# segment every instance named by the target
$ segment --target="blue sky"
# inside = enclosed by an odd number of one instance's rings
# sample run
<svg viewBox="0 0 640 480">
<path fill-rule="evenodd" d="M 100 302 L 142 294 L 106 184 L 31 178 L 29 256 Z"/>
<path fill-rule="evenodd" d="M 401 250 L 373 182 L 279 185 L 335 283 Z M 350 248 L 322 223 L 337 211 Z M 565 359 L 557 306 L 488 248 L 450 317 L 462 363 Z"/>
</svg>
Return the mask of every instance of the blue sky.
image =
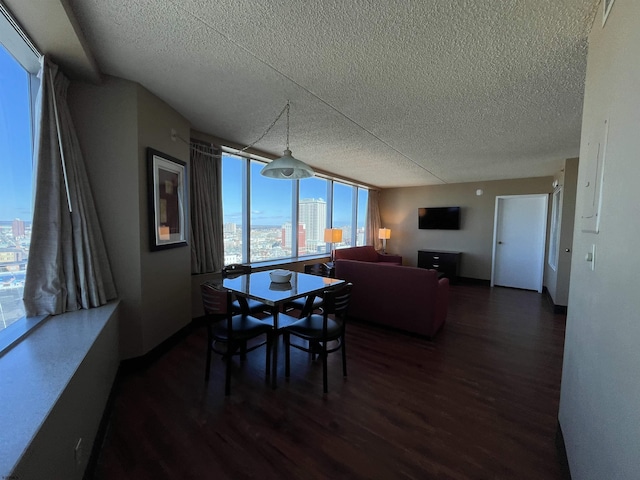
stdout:
<svg viewBox="0 0 640 480">
<path fill-rule="evenodd" d="M 29 99 L 28 77 L 26 72 L 8 53 L 0 44 L 0 220 L 11 220 L 18 218 L 30 221 L 32 216 L 31 180 L 32 176 L 31 159 Z"/>
</svg>

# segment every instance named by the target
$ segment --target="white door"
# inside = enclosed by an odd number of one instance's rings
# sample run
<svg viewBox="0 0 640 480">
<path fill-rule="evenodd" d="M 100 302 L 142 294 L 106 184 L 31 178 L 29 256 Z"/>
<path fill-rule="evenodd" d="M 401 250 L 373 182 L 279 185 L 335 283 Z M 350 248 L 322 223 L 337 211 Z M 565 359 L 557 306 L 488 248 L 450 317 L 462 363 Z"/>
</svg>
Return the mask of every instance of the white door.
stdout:
<svg viewBox="0 0 640 480">
<path fill-rule="evenodd" d="M 542 292 L 544 265 L 544 257 L 546 237 L 548 194 L 538 195 L 500 196 L 496 198 L 492 273 L 491 286 L 495 285 L 533 290 Z"/>
</svg>

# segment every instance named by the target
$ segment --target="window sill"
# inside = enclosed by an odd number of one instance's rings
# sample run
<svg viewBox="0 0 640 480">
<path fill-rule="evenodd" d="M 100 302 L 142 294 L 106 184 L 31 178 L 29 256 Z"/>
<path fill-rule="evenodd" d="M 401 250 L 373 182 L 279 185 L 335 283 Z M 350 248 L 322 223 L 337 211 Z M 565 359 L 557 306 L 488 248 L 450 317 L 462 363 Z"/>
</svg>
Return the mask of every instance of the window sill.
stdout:
<svg viewBox="0 0 640 480">
<path fill-rule="evenodd" d="M 46 315 L 27 318 L 23 318 L 10 325 L 6 328 L 0 331 L 0 357 L 1 357 L 35 329 L 49 316 Z"/>
<path fill-rule="evenodd" d="M 119 302 L 115 301 L 99 308 L 71 312 L 53 317 L 47 317 L 48 321 L 41 322 L 39 328 L 31 330 L 27 336 L 18 341 L 0 357 L 0 455 L 0 478 L 11 478 L 19 464 L 22 468 L 24 462 L 35 463 L 37 457 L 47 456 L 45 452 L 29 447 L 38 441 L 38 435 L 45 427 L 47 420 L 57 413 L 56 408 L 69 390 L 69 386 L 82 368 L 82 364 L 91 352 L 97 340 L 108 325 L 117 320 L 116 312 Z M 56 428 L 61 445 L 71 433 Z M 114 352 L 110 352 L 117 368 L 117 338 L 113 336 Z M 59 446 L 46 442 L 46 450 L 54 451 Z M 86 425 L 89 421 L 78 412 L 79 421 Z M 66 424 L 71 424 L 75 421 L 67 415 Z M 111 375 L 105 375 L 104 382 L 108 384 Z M 67 461 L 59 458 L 55 462 Z M 56 471 L 56 466 L 52 465 L 52 471 Z"/>
</svg>

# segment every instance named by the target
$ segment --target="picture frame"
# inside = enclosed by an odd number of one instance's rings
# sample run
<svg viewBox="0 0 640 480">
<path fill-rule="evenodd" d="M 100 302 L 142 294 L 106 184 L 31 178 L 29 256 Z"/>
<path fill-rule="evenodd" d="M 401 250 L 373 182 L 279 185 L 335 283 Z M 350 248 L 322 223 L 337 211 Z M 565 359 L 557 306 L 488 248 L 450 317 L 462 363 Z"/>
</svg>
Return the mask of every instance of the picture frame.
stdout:
<svg viewBox="0 0 640 480">
<path fill-rule="evenodd" d="M 614 0 L 604 0 L 602 1 L 603 7 L 603 15 L 602 26 L 604 27 L 606 21 L 608 17 L 612 7 Z"/>
<path fill-rule="evenodd" d="M 187 246 L 187 207 L 188 203 L 187 174 L 186 162 L 180 160 L 149 147 L 147 151 L 148 181 L 149 230 L 150 244 L 150 250 L 154 251 Z"/>
</svg>

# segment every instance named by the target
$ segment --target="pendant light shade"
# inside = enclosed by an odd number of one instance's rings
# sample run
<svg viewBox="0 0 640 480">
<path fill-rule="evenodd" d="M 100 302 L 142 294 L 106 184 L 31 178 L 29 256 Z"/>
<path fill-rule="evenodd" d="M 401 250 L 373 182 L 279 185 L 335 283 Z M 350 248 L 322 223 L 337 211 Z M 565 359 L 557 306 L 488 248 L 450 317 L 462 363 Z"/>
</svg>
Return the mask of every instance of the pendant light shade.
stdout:
<svg viewBox="0 0 640 480">
<path fill-rule="evenodd" d="M 282 157 L 280 157 L 266 165 L 260 172 L 262 176 L 279 179 L 295 179 L 306 178 L 314 176 L 314 172 L 308 165 L 293 157 L 291 151 L 287 148 L 284 152 Z"/>
</svg>

